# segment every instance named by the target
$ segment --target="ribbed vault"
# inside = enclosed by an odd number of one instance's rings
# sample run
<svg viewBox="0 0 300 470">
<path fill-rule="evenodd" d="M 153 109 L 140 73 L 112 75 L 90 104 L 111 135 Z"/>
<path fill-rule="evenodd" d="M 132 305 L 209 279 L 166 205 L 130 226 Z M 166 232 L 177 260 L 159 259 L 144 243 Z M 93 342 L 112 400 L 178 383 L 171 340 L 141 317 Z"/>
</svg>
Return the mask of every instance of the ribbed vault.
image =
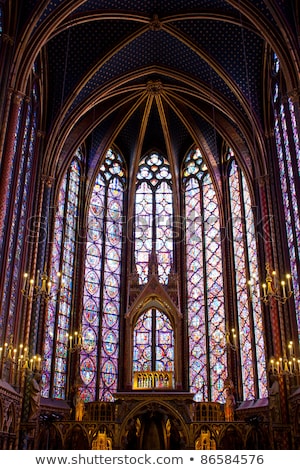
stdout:
<svg viewBox="0 0 300 470">
<path fill-rule="evenodd" d="M 137 3 L 129 0 L 104 2 L 95 0 L 57 1 L 26 0 L 23 4 L 23 14 L 20 21 L 25 23 L 22 36 L 16 40 L 14 67 L 11 76 L 11 88 L 25 93 L 28 76 L 37 57 L 41 57 L 44 83 L 49 97 L 44 115 L 44 173 L 59 178 L 68 164 L 77 146 L 85 143 L 88 151 L 91 180 L 99 162 L 99 155 L 103 155 L 110 145 L 115 144 L 125 156 L 131 176 L 135 173 L 139 156 L 154 147 L 166 154 L 178 172 L 183 156 L 194 142 L 200 147 L 218 183 L 218 166 L 222 139 L 232 146 L 246 173 L 255 177 L 266 174 L 266 159 L 265 136 L 269 131 L 264 120 L 265 98 L 263 92 L 265 79 L 263 71 L 270 51 L 275 50 L 280 59 L 288 89 L 298 88 L 299 74 L 295 64 L 297 60 L 293 34 L 284 27 L 284 16 L 291 18 L 294 13 L 292 6 L 284 5 L 280 7 L 269 1 L 209 0 L 195 1 L 169 0 L 164 2 L 145 0 Z M 293 57 L 289 51 L 289 43 L 293 48 Z M 30 14 L 32 22 L 26 22 Z"/>
</svg>

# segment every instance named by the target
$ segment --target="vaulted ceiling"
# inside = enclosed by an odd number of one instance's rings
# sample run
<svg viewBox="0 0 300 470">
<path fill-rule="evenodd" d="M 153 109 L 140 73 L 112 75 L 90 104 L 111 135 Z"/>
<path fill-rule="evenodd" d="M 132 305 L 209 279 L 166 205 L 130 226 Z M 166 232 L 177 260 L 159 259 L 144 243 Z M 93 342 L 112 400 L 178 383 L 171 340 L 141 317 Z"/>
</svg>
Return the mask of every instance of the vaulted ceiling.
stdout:
<svg viewBox="0 0 300 470">
<path fill-rule="evenodd" d="M 15 63 L 19 66 L 14 85 L 19 89 L 25 88 L 25 78 L 38 54 L 42 53 L 46 64 L 43 74 L 46 83 L 45 132 L 45 152 L 48 157 L 48 171 L 53 174 L 63 167 L 79 144 L 85 142 L 89 150 L 90 168 L 97 167 L 98 155 L 114 143 L 124 155 L 132 172 L 135 157 L 155 148 L 176 160 L 180 168 L 180 161 L 194 141 L 200 146 L 210 164 L 217 169 L 220 152 L 219 143 L 223 138 L 243 157 L 250 168 L 256 146 L 262 156 L 265 151 L 264 142 L 265 128 L 264 111 L 266 97 L 263 92 L 266 88 L 265 64 L 271 49 L 276 51 L 284 67 L 291 63 L 288 48 L 296 50 L 295 12 L 292 1 L 244 0 L 138 0 L 114 0 L 110 1 L 92 0 L 23 0 L 22 5 L 23 10 L 19 20 L 20 39 Z M 290 88 L 297 87 L 297 73 L 292 70 L 287 80 Z"/>
</svg>

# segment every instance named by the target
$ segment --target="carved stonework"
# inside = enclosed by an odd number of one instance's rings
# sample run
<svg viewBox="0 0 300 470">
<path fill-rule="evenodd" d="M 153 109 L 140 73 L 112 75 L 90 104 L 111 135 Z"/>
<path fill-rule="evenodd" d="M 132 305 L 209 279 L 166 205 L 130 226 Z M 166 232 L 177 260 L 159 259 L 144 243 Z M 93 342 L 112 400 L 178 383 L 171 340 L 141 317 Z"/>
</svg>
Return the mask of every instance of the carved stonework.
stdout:
<svg viewBox="0 0 300 470">
<path fill-rule="evenodd" d="M 160 80 L 156 80 L 154 81 L 150 80 L 147 84 L 147 90 L 150 95 L 160 95 L 163 89 L 163 86 L 161 81 Z"/>
<path fill-rule="evenodd" d="M 151 20 L 149 24 L 149 29 L 153 31 L 158 31 L 160 30 L 162 26 L 161 22 L 160 22 L 157 14 L 154 14 L 152 19 Z"/>
<path fill-rule="evenodd" d="M 48 188 L 51 188 L 55 179 L 54 177 L 50 175 L 45 175 L 44 173 L 41 178 L 44 183 L 45 183 Z"/>
<path fill-rule="evenodd" d="M 2 380 L 0 380 L 0 434 L 1 450 L 16 449 L 17 447 L 18 430 L 20 425 L 21 410 L 22 404 L 22 399 L 20 395 L 9 384 Z"/>
<path fill-rule="evenodd" d="M 299 88 L 295 88 L 287 92 L 287 96 L 293 101 L 291 102 L 298 102 L 300 94 L 300 90 Z"/>
</svg>

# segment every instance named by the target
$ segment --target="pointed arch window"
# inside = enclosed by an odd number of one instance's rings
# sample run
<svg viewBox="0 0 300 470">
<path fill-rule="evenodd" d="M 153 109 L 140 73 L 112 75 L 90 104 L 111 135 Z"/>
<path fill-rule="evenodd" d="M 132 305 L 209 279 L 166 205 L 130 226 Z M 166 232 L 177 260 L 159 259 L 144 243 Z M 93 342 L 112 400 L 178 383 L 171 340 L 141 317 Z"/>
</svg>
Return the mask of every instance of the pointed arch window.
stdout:
<svg viewBox="0 0 300 470">
<path fill-rule="evenodd" d="M 142 371 L 174 371 L 174 332 L 170 321 L 167 315 L 163 312 L 153 308 L 141 314 L 135 324 L 133 334 L 133 372 Z"/>
<path fill-rule="evenodd" d="M 119 322 L 120 304 L 122 241 L 125 177 L 124 163 L 120 155 L 110 149 L 107 153 L 96 179 L 91 196 L 89 208 L 84 280 L 82 325 L 83 347 L 80 356 L 80 374 L 82 382 L 81 394 L 85 401 L 101 400 L 106 401 L 113 401 L 113 393 L 117 391 L 119 344 Z"/>
<path fill-rule="evenodd" d="M 5 224 L 4 227 L 10 227 L 10 230 L 4 229 L 0 238 L 0 250 L 3 262 L 7 263 L 5 274 L 4 289 L 1 300 L 0 330 L 4 340 L 14 334 L 16 315 L 15 316 L 19 289 L 18 280 L 20 276 L 22 257 L 26 247 L 25 238 L 28 219 L 28 203 L 33 182 L 33 170 L 35 151 L 37 140 L 37 133 L 39 122 L 40 88 L 38 80 L 34 80 L 32 86 L 30 99 L 27 104 L 20 107 L 18 113 L 18 122 L 15 134 L 14 147 L 14 160 L 9 177 L 10 183 L 10 191 L 5 195 L 8 209 L 6 213 L 6 220 L 11 214 L 11 220 L 9 224 Z M 7 255 L 6 262 L 4 257 L 3 244 L 6 236 L 9 236 Z M 25 126 L 22 128 L 22 117 L 25 116 Z M 6 317 L 6 326 L 4 323 L 4 312 Z"/>
<path fill-rule="evenodd" d="M 68 344 L 67 335 L 69 331 L 72 308 L 73 282 L 75 273 L 76 241 L 78 218 L 81 165 L 80 166 L 81 154 L 79 149 L 63 179 L 59 190 L 54 228 L 54 241 L 52 249 L 50 277 L 54 279 L 58 271 L 62 274 L 62 283 L 59 295 L 55 292 L 48 304 L 46 323 L 46 330 L 44 342 L 44 366 L 42 376 L 42 396 L 62 399 L 66 399 L 67 379 Z"/>
<path fill-rule="evenodd" d="M 184 162 L 183 175 L 185 217 L 186 223 L 185 232 L 187 287 L 188 330 L 190 365 L 189 363 L 190 388 L 196 401 L 223 401 L 222 395 L 227 372 L 225 338 L 225 314 L 220 223 L 218 203 L 213 183 L 199 149 L 195 149 L 188 154 Z"/>
<path fill-rule="evenodd" d="M 239 349 L 243 395 L 244 401 L 267 396 L 267 386 L 266 365 L 261 304 L 260 302 L 257 245 L 255 233 L 255 226 L 250 194 L 246 180 L 242 172 L 236 164 L 232 150 L 228 148 L 227 157 L 229 164 L 229 185 L 230 218 L 229 223 L 231 234 L 230 238 L 232 241 L 235 282 L 236 322 L 238 327 Z M 250 277 L 252 281 L 251 292 L 247 286 L 247 281 Z"/>
<path fill-rule="evenodd" d="M 293 286 L 293 298 L 295 305 L 299 342 L 300 340 L 300 193 L 299 189 L 300 185 L 300 149 L 299 136 L 295 109 L 295 105 L 290 97 L 286 100 L 282 100 L 282 93 L 280 79 L 280 60 L 274 52 L 273 56 L 272 71 L 273 83 L 272 98 L 274 117 L 274 129 L 280 178 L 282 202 L 283 207 L 287 242 Z"/>
<path fill-rule="evenodd" d="M 163 284 L 167 284 L 169 275 L 173 264 L 174 253 L 173 252 L 173 200 L 171 175 L 169 163 L 164 157 L 155 153 L 152 153 L 141 160 L 137 175 L 137 179 L 135 201 L 135 229 L 134 233 L 135 245 L 134 256 L 140 284 L 146 284 L 149 278 L 149 259 L 154 255 L 157 260 L 159 281 Z"/>
<path fill-rule="evenodd" d="M 3 7 L 1 3 L 0 6 L 0 48 L 1 46 L 2 41 L 3 25 Z"/>
</svg>

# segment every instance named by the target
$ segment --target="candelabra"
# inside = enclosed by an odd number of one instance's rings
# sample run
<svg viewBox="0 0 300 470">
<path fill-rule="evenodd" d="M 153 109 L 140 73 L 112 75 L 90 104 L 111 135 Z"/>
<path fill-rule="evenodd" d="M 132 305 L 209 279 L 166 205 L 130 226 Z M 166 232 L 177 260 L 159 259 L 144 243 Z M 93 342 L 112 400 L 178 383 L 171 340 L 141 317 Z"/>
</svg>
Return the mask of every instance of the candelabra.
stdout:
<svg viewBox="0 0 300 470">
<path fill-rule="evenodd" d="M 293 347 L 293 343 L 291 340 L 288 345 L 288 351 L 285 351 L 283 357 L 274 358 L 273 356 L 270 360 L 269 367 L 270 372 L 275 376 L 300 376 L 300 359 L 295 356 Z"/>
<path fill-rule="evenodd" d="M 81 350 L 82 346 L 82 334 L 81 329 L 78 331 L 76 331 L 72 334 L 66 334 L 66 335 L 68 339 L 68 350 L 72 353 L 76 351 Z"/>
<path fill-rule="evenodd" d="M 276 271 L 271 271 L 270 265 L 267 262 L 266 267 L 266 277 L 265 281 L 262 285 L 263 292 L 262 301 L 266 304 L 268 304 L 272 298 L 276 299 L 280 304 L 285 304 L 288 299 L 292 296 L 293 292 L 291 288 L 291 274 L 285 274 L 285 280 L 279 281 L 279 277 L 277 275 Z"/>
<path fill-rule="evenodd" d="M 17 345 L 19 346 L 14 346 L 13 338 L 11 335 L 9 342 L 5 342 L 0 348 L 0 378 L 4 377 L 7 381 L 13 385 L 17 385 L 18 387 L 22 372 L 28 372 L 28 373 L 41 370 L 41 356 L 37 355 L 30 357 L 28 348 L 22 344 Z"/>
<path fill-rule="evenodd" d="M 26 271 L 24 274 L 23 285 L 21 291 L 24 296 L 30 300 L 33 301 L 37 300 L 40 297 L 47 301 L 49 300 L 57 294 L 62 286 L 61 277 L 61 273 L 57 271 L 57 282 L 55 282 L 47 275 L 46 264 L 42 273 L 38 269 L 36 275 L 36 276 L 29 279 L 29 275 Z M 52 290 L 54 285 L 56 287 L 52 293 Z"/>
</svg>

